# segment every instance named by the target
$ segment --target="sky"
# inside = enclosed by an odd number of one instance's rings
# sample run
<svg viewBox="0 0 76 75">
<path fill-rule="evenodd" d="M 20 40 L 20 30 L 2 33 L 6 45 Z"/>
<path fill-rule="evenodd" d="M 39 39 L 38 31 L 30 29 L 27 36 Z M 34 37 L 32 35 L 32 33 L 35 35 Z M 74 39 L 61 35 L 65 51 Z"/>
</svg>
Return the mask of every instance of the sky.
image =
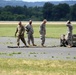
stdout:
<svg viewBox="0 0 76 75">
<path fill-rule="evenodd" d="M 44 2 L 51 1 L 65 1 L 63 0 L 24 0 L 22 1 L 33 2 L 37 2 L 46 1 Z"/>
</svg>

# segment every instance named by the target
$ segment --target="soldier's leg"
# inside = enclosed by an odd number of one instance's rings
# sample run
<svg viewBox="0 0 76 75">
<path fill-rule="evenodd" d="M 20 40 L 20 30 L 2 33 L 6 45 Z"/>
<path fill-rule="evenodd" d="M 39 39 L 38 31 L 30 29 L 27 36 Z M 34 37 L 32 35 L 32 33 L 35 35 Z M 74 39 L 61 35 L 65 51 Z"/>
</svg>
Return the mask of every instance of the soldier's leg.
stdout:
<svg viewBox="0 0 76 75">
<path fill-rule="evenodd" d="M 41 35 L 40 34 L 41 44 L 42 45 L 43 36 Z"/>
<path fill-rule="evenodd" d="M 70 43 L 70 39 L 67 40 L 68 44 L 67 47 L 71 47 Z"/>
<path fill-rule="evenodd" d="M 68 41 L 68 47 L 72 47 L 72 36 L 69 32 L 68 37 L 67 43 Z"/>
<path fill-rule="evenodd" d="M 65 34 L 61 35 L 60 40 L 60 44 L 61 48 L 63 45 L 64 47 L 66 43 L 65 42 L 65 35 L 63 35 Z"/>
<path fill-rule="evenodd" d="M 63 41 L 64 40 L 60 39 L 60 47 L 64 46 L 63 45 Z"/>
<path fill-rule="evenodd" d="M 71 46 L 73 46 L 73 37 L 71 33 Z"/>
<path fill-rule="evenodd" d="M 31 40 L 33 46 L 37 46 L 34 44 L 34 39 L 33 34 L 30 36 Z"/>
<path fill-rule="evenodd" d="M 17 39 L 17 46 L 21 45 L 20 44 L 20 36 L 18 36 Z"/>
<path fill-rule="evenodd" d="M 42 40 L 41 45 L 44 46 L 45 40 L 45 35 L 42 35 L 41 40 Z"/>
<path fill-rule="evenodd" d="M 69 44 L 72 48 L 73 45 L 72 36 L 70 36 L 69 43 Z"/>
<path fill-rule="evenodd" d="M 33 45 L 34 45 L 34 38 L 32 33 L 30 36 L 30 39 Z"/>
<path fill-rule="evenodd" d="M 24 36 L 21 36 L 21 40 L 25 45 L 26 46 L 27 46 L 26 43 Z"/>
<path fill-rule="evenodd" d="M 28 34 L 28 41 L 27 41 L 30 46 L 30 34 Z"/>
<path fill-rule="evenodd" d="M 44 45 L 45 41 L 45 37 L 43 37 L 42 45 Z"/>
<path fill-rule="evenodd" d="M 67 42 L 66 39 L 63 39 L 63 46 L 66 47 L 67 46 Z"/>
</svg>

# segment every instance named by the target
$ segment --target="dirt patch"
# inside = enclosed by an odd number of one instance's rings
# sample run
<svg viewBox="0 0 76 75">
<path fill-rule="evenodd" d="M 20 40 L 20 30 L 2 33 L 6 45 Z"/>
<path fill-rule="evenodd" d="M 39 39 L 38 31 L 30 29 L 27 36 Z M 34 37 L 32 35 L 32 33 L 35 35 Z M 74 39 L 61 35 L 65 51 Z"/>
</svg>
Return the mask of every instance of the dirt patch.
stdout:
<svg viewBox="0 0 76 75">
<path fill-rule="evenodd" d="M 66 22 L 67 21 L 47 21 L 47 24 L 52 24 L 56 25 L 57 24 L 61 25 L 64 24 L 65 26 Z M 0 24 L 7 24 L 5 25 L 10 24 L 10 25 L 13 24 L 18 24 L 19 21 L 0 21 Z M 41 21 L 33 21 L 33 24 L 41 24 L 43 22 Z M 29 21 L 22 21 L 22 24 L 25 24 L 23 25 L 28 24 Z M 74 22 L 73 20 L 72 24 L 76 24 L 75 20 Z"/>
</svg>

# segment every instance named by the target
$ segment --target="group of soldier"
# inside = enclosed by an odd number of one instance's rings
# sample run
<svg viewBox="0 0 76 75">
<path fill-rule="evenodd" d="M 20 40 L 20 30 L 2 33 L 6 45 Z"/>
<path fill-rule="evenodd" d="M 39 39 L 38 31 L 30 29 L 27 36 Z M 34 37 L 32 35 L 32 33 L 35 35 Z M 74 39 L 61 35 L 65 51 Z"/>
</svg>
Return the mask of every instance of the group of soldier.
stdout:
<svg viewBox="0 0 76 75">
<path fill-rule="evenodd" d="M 72 22 L 68 20 L 66 25 L 67 27 L 67 34 L 65 35 L 63 34 L 60 39 L 60 46 L 62 46 L 69 47 L 69 48 L 73 46 L 73 27 L 71 23 Z"/>
<path fill-rule="evenodd" d="M 17 34 L 17 46 L 20 47 L 20 40 L 24 43 L 25 47 L 29 47 L 30 46 L 30 42 L 31 42 L 33 46 L 37 46 L 34 44 L 34 38 L 33 33 L 34 35 L 34 30 L 32 24 L 32 20 L 29 20 L 29 24 L 24 27 L 21 22 L 21 20 L 19 23 L 16 30 L 15 35 L 16 36 Z M 45 18 L 40 26 L 40 32 L 39 30 L 41 37 L 41 41 L 42 39 L 41 46 L 45 47 L 44 46 L 45 40 L 46 30 L 46 26 L 45 28 L 47 20 Z M 27 32 L 28 44 L 28 46 L 24 37 L 25 29 Z"/>
<path fill-rule="evenodd" d="M 21 20 L 19 23 L 16 30 L 15 35 L 16 36 L 17 34 L 17 46 L 20 47 L 20 40 L 24 43 L 25 47 L 29 47 L 30 46 L 30 42 L 31 42 L 33 46 L 37 46 L 34 44 L 34 35 L 33 37 L 34 31 L 32 23 L 32 20 L 29 20 L 29 24 L 25 26 L 22 25 Z M 72 47 L 72 34 L 73 26 L 72 26 L 70 21 L 68 21 L 66 25 L 68 29 L 67 35 L 65 36 L 64 34 L 62 38 L 61 36 L 60 42 L 61 40 L 61 45 L 60 46 L 64 45 L 68 47 Z M 46 24 L 47 20 L 45 18 L 40 26 L 39 32 L 40 34 L 41 42 L 41 46 L 44 47 L 45 42 L 46 28 Z M 27 31 L 27 36 L 28 40 L 26 44 L 26 41 L 24 35 L 25 31 Z M 28 46 L 27 44 L 28 42 Z"/>
</svg>

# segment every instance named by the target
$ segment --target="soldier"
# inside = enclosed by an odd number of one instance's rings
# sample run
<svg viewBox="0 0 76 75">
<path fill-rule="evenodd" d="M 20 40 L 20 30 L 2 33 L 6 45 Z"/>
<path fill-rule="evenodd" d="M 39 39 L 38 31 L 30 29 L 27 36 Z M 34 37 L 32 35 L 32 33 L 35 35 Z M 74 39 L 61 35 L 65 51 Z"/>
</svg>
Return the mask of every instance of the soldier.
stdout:
<svg viewBox="0 0 76 75">
<path fill-rule="evenodd" d="M 17 33 L 18 34 L 17 37 L 18 35 L 17 42 L 18 48 L 20 44 L 20 38 L 21 40 L 25 45 L 25 47 L 28 47 L 24 38 L 24 35 L 25 29 L 21 22 L 21 20 L 18 25 L 15 33 L 15 38 Z"/>
<path fill-rule="evenodd" d="M 32 24 L 32 20 L 30 20 L 28 25 L 25 27 L 27 32 L 28 38 L 28 43 L 30 47 L 30 41 L 31 41 L 33 46 L 37 46 L 34 44 L 34 37 L 33 36 L 34 32 Z"/>
<path fill-rule="evenodd" d="M 67 36 L 68 47 L 72 47 L 72 33 L 73 27 L 70 21 L 68 21 L 66 25 L 68 30 L 66 37 Z"/>
<path fill-rule="evenodd" d="M 65 34 L 61 35 L 60 40 L 60 47 L 64 46 L 65 48 L 68 44 L 66 38 L 65 40 L 65 35 L 63 35 Z"/>
<path fill-rule="evenodd" d="M 45 41 L 46 29 L 46 24 L 47 20 L 45 18 L 40 26 L 40 32 L 39 30 L 40 34 L 41 42 L 41 46 L 45 47 L 44 46 Z"/>
</svg>

